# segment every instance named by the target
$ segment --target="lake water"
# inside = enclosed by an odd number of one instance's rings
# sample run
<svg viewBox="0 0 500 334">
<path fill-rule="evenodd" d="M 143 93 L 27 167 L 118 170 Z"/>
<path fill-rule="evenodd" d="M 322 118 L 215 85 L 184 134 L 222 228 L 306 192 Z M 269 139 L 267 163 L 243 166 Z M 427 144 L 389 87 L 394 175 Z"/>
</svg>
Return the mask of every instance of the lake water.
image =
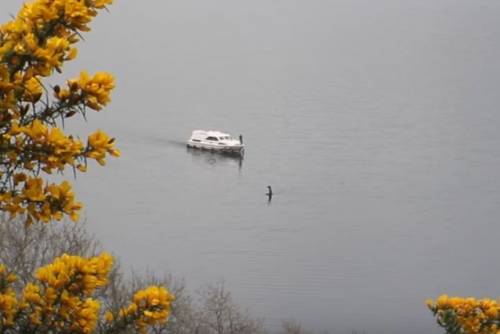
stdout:
<svg viewBox="0 0 500 334">
<path fill-rule="evenodd" d="M 423 300 L 443 294 L 497 297 L 500 293 L 498 260 L 500 224 L 500 95 L 500 5 L 499 1 L 439 0 L 410 1 L 326 0 L 214 0 L 173 0 L 156 2 L 120 1 L 98 19 L 82 46 L 79 60 L 68 68 L 68 77 L 83 69 L 112 71 L 118 84 L 110 109 L 90 116 L 88 125 L 75 125 L 77 130 L 103 128 L 116 137 L 123 156 L 102 169 L 95 166 L 75 181 L 79 198 L 86 203 L 85 218 L 105 247 L 119 255 L 126 267 L 170 272 L 185 279 L 192 289 L 224 277 L 237 302 L 248 308 L 254 316 L 265 316 L 268 329 L 277 330 L 281 319 L 296 318 L 306 328 L 346 334 L 354 330 L 371 334 L 441 333 Z M 221 129 L 243 137 L 247 148 L 244 160 L 187 151 L 184 144 L 193 129 Z M 269 204 L 265 195 L 267 184 L 272 185 L 275 195 Z M 19 1 L 7 0 L 10 12 L 15 12 Z"/>
</svg>

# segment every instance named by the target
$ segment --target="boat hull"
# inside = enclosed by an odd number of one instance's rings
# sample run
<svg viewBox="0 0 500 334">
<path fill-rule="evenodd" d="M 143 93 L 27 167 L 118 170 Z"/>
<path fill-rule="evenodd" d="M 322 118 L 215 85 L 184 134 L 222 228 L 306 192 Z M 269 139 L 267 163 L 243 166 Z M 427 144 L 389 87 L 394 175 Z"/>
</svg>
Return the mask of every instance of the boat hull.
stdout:
<svg viewBox="0 0 500 334">
<path fill-rule="evenodd" d="M 191 141 L 187 143 L 187 147 L 190 148 L 210 151 L 213 152 L 229 154 L 238 154 L 243 155 L 244 153 L 244 145 L 224 146 L 194 142 Z"/>
</svg>

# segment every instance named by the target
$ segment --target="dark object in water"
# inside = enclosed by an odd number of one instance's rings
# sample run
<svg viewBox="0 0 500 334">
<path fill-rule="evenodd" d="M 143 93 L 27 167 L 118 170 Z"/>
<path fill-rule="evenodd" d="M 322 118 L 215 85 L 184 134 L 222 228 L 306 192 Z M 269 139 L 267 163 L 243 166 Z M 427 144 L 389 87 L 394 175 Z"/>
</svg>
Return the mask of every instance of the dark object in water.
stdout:
<svg viewBox="0 0 500 334">
<path fill-rule="evenodd" d="M 268 197 L 268 201 L 270 202 L 272 198 L 273 194 L 271 186 L 268 185 L 267 188 L 268 188 L 268 192 L 266 194 Z"/>
</svg>

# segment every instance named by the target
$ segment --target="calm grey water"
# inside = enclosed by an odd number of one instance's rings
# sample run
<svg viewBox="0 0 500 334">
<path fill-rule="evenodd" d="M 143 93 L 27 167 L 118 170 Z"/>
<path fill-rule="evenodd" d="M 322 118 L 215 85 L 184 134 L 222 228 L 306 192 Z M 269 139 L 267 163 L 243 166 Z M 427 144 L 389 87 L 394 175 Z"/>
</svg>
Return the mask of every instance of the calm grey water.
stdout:
<svg viewBox="0 0 500 334">
<path fill-rule="evenodd" d="M 86 204 L 86 220 L 107 249 L 119 254 L 125 265 L 140 270 L 168 271 L 185 278 L 192 288 L 224 278 L 239 303 L 249 308 L 255 316 L 265 316 L 267 327 L 277 330 L 281 319 L 296 318 L 307 328 L 332 330 L 336 333 L 440 333 L 423 301 L 440 293 L 497 297 L 499 293 L 498 243 L 500 208 L 500 100 L 500 3 L 495 0 L 380 0 L 252 0 L 171 0 L 167 1 L 120 1 L 98 20 L 81 49 L 79 60 L 68 68 L 67 76 L 75 75 L 80 69 L 113 71 L 119 83 L 110 109 L 91 116 L 88 125 L 73 125 L 79 130 L 102 128 L 116 136 L 124 157 L 110 162 L 108 169 L 95 166 L 75 181 L 79 196 Z M 183 144 L 193 129 L 221 129 L 244 137 L 248 152 L 243 161 L 187 151 Z M 19 6 L 20 1 L 6 0 L 4 19 Z M 264 195 L 269 183 L 276 193 L 269 206 Z"/>
</svg>

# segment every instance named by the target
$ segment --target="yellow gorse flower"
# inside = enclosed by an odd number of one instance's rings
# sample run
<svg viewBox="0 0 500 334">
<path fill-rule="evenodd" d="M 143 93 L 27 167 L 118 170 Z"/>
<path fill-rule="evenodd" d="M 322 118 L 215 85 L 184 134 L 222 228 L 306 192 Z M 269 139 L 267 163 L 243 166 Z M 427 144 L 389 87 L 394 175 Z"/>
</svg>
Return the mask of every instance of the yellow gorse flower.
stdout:
<svg viewBox="0 0 500 334">
<path fill-rule="evenodd" d="M 91 258 L 84 258 L 77 256 L 64 255 L 56 259 L 50 264 L 39 269 L 36 273 L 37 283 L 27 285 L 24 290 L 22 304 L 25 309 L 33 311 L 29 316 L 34 326 L 40 325 L 42 318 L 51 328 L 58 329 L 70 328 L 71 333 L 92 333 L 96 327 L 101 303 L 91 297 L 96 289 L 103 287 L 107 282 L 107 276 L 111 268 L 113 260 L 109 254 L 104 253 L 97 257 Z"/>
<path fill-rule="evenodd" d="M 22 173 L 14 175 L 15 183 L 24 185 L 19 194 L 14 196 L 8 193 L 0 196 L 1 209 L 9 213 L 13 216 L 20 214 L 26 214 L 28 223 L 35 221 L 40 221 L 47 222 L 52 219 L 61 220 L 64 214 L 68 215 L 73 221 L 77 221 L 80 209 L 82 208 L 82 204 L 76 201 L 70 183 L 64 180 L 61 184 L 45 184 L 41 178 L 37 178 L 29 177 Z M 21 204 L 25 201 L 29 202 L 29 206 L 25 207 Z"/>
<path fill-rule="evenodd" d="M 454 328 L 458 325 L 463 334 L 500 334 L 500 319 L 499 317 L 500 305 L 497 300 L 487 299 L 477 299 L 470 297 L 466 298 L 456 297 L 450 297 L 446 295 L 440 295 L 435 302 L 429 299 L 425 302 L 436 317 L 439 325 L 448 329 Z"/>
<path fill-rule="evenodd" d="M 117 321 L 122 321 L 125 319 L 133 319 L 136 329 L 141 333 L 145 333 L 148 327 L 166 322 L 170 313 L 171 304 L 176 298 L 163 287 L 159 286 L 151 286 L 143 290 L 137 291 L 133 298 L 133 302 L 127 307 L 120 310 Z M 112 321 L 115 317 L 111 314 L 106 317 Z"/>
<path fill-rule="evenodd" d="M 64 287 L 73 293 L 81 293 L 85 296 L 90 296 L 96 288 L 103 287 L 107 282 L 107 276 L 112 265 L 113 261 L 112 257 L 107 253 L 103 253 L 98 257 L 88 259 L 77 256 L 64 255 L 58 258 L 51 264 L 38 270 L 36 274 L 36 278 L 47 286 L 57 289 Z"/>
<path fill-rule="evenodd" d="M 14 216 L 23 214 L 28 224 L 41 221 L 61 220 L 65 215 L 76 221 L 83 204 L 76 201 L 70 182 L 64 181 L 58 184 L 47 182 L 42 176 L 70 168 L 85 172 L 89 158 L 104 166 L 107 157 L 121 155 L 114 145 L 114 139 L 101 130 L 91 133 L 86 142 L 65 133 L 60 126 L 63 121 L 77 114 L 85 115 L 89 109 L 100 110 L 110 102 L 110 94 L 115 86 L 114 77 L 101 71 L 93 75 L 83 72 L 76 79 L 68 80 L 65 87 L 55 86 L 50 89 L 42 83 L 44 79 L 55 71 L 61 71 L 64 63 L 75 58 L 77 54 L 76 44 L 81 33 L 89 30 L 89 24 L 100 10 L 111 4 L 113 0 L 36 0 L 25 3 L 14 20 L 0 26 L 0 157 L 0 210 Z M 100 333 L 116 332 L 115 329 L 133 326 L 143 332 L 151 325 L 167 320 L 173 298 L 164 287 L 150 287 L 137 293 L 129 305 L 115 315 L 109 309 L 102 312 L 100 302 L 95 296 L 96 291 L 106 285 L 113 261 L 109 254 L 105 253 L 88 258 L 64 254 L 36 271 L 34 281 L 17 290 L 12 287 L 16 277 L 0 264 L 0 333 L 96 333 L 97 324 L 101 323 Z M 100 314 L 106 314 L 105 319 L 100 319 Z"/>
<path fill-rule="evenodd" d="M 103 72 L 98 72 L 92 77 L 86 72 L 81 72 L 79 79 L 70 80 L 69 85 L 73 87 L 73 91 L 79 90 L 82 97 L 89 107 L 97 111 L 103 109 L 101 108 L 110 102 L 110 92 L 115 86 L 114 78 L 110 74 Z"/>
<path fill-rule="evenodd" d="M 93 296 L 97 290 L 105 286 L 108 280 L 108 275 L 112 267 L 113 259 L 109 254 L 104 253 L 98 256 L 89 258 L 66 255 L 57 258 L 50 264 L 39 269 L 35 275 L 37 281 L 26 284 L 19 299 L 11 286 L 15 280 L 15 276 L 8 272 L 4 265 L 0 265 L 0 329 L 19 333 L 21 327 L 23 332 L 60 332 L 88 334 L 95 333 L 98 322 L 102 324 L 101 333 L 113 333 L 118 328 L 135 327 L 140 333 L 145 333 L 150 326 L 167 321 L 173 297 L 164 287 L 152 286 L 137 292 L 129 306 L 121 310 L 119 315 L 115 317 L 110 310 L 103 311 L 104 317 L 100 321 L 101 309 L 100 302 Z"/>
<path fill-rule="evenodd" d="M 88 150 L 86 156 L 89 158 L 95 159 L 99 164 L 104 165 L 105 163 L 105 159 L 106 154 L 110 154 L 113 156 L 119 157 L 121 152 L 114 147 L 114 139 L 109 137 L 106 133 L 101 130 L 98 130 L 90 135 L 88 138 Z"/>
<path fill-rule="evenodd" d="M 15 292 L 10 286 L 16 279 L 15 275 L 13 275 L 7 271 L 6 267 L 0 264 L 0 328 L 11 327 L 14 323 L 14 319 L 18 309 L 18 303 Z"/>
<path fill-rule="evenodd" d="M 43 89 L 40 83 L 36 78 L 32 77 L 32 78 L 28 79 L 25 84 L 27 99 L 31 102 L 37 102 L 42 95 L 43 91 Z"/>
<path fill-rule="evenodd" d="M 114 146 L 114 140 L 101 130 L 92 134 L 84 145 L 84 141 L 64 133 L 58 122 L 77 114 L 85 115 L 88 109 L 99 111 L 111 101 L 110 94 L 115 86 L 114 78 L 109 73 L 101 72 L 91 75 L 84 71 L 75 79 L 68 80 L 66 87 L 53 86 L 53 94 L 48 94 L 48 89 L 43 84 L 43 79 L 55 71 L 61 71 L 65 62 L 74 59 L 78 53 L 75 45 L 79 40 L 80 33 L 89 30 L 89 24 L 100 10 L 111 4 L 113 0 L 35 0 L 25 4 L 13 20 L 0 26 L 0 155 L 4 158 L 0 164 L 0 210 L 15 216 L 21 214 L 26 215 L 27 222 L 59 220 L 66 216 L 77 221 L 82 205 L 75 201 L 69 183 L 64 182 L 59 185 L 47 185 L 39 172 L 50 174 L 70 168 L 75 171 L 86 172 L 88 159 L 96 160 L 100 165 L 105 165 L 107 155 L 119 156 L 119 152 Z M 14 176 L 24 174 L 23 180 Z"/>
</svg>

